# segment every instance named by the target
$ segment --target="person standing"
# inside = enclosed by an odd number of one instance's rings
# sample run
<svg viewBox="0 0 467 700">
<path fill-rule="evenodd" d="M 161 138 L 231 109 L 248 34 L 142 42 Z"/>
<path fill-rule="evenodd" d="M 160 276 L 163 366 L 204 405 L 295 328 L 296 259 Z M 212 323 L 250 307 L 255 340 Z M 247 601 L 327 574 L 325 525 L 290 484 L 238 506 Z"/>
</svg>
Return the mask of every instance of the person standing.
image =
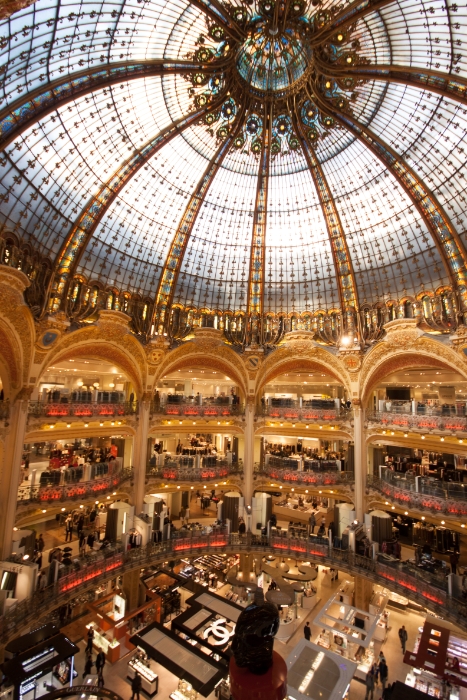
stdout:
<svg viewBox="0 0 467 700">
<path fill-rule="evenodd" d="M 408 639 L 408 635 L 404 625 L 402 625 L 402 626 L 399 630 L 399 637 L 401 644 L 403 654 L 405 654 L 406 648 L 406 644 Z"/>
<path fill-rule="evenodd" d="M 83 675 L 83 681 L 86 677 L 86 676 L 92 673 L 92 668 L 93 664 L 92 655 L 91 653 L 88 653 L 86 659 Z"/>
<path fill-rule="evenodd" d="M 102 649 L 101 649 L 97 655 L 95 663 L 98 676 L 102 676 L 104 667 L 106 662 L 106 658 L 105 654 Z"/>
<path fill-rule="evenodd" d="M 314 529 L 316 525 L 316 521 L 314 513 L 313 512 L 310 516 L 309 520 L 310 534 L 314 534 Z"/>
<path fill-rule="evenodd" d="M 42 533 L 40 533 L 38 540 L 38 550 L 41 555 L 45 547 L 45 544 Z"/>
<path fill-rule="evenodd" d="M 372 667 L 367 674 L 365 682 L 366 687 L 366 691 L 365 700 L 373 700 L 375 684 L 375 681 Z"/>
<path fill-rule="evenodd" d="M 307 622 L 304 628 L 304 636 L 307 641 L 310 641 L 311 637 L 311 631 L 310 624 L 311 623 Z"/>
<path fill-rule="evenodd" d="M 133 679 L 131 684 L 132 692 L 131 700 L 134 700 L 135 696 L 137 700 L 140 700 L 140 693 L 142 684 L 141 677 L 138 672 L 135 672 L 135 675 Z"/>
<path fill-rule="evenodd" d="M 190 516 L 190 510 L 188 506 L 187 506 L 185 510 L 184 520 L 186 525 L 188 525 Z"/>
<path fill-rule="evenodd" d="M 73 531 L 73 520 L 71 514 L 68 514 L 68 515 L 65 522 L 66 542 L 70 541 L 71 542 L 72 541 Z"/>
<path fill-rule="evenodd" d="M 87 638 L 86 654 L 87 653 L 91 653 L 92 651 L 93 646 L 94 630 L 92 626 L 88 629 Z"/>
<path fill-rule="evenodd" d="M 84 526 L 84 514 L 81 513 L 79 516 L 77 523 L 77 533 L 79 539 L 83 530 Z"/>
<path fill-rule="evenodd" d="M 457 566 L 459 561 L 459 557 L 458 553 L 454 552 L 453 551 L 450 555 L 450 559 L 451 571 L 452 575 L 457 573 Z"/>
<path fill-rule="evenodd" d="M 379 676 L 380 676 L 383 693 L 384 693 L 388 679 L 388 667 L 384 659 L 379 663 Z"/>
</svg>

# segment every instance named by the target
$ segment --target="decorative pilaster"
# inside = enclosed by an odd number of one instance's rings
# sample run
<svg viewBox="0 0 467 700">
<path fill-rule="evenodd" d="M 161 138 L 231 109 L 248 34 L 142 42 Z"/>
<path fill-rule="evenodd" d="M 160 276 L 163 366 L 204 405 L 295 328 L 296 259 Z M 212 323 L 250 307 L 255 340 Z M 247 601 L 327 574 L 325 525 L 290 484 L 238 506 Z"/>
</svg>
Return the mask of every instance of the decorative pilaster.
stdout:
<svg viewBox="0 0 467 700">
<path fill-rule="evenodd" d="M 245 409 L 245 422 L 244 445 L 244 453 L 243 468 L 244 472 L 243 493 L 245 500 L 245 506 L 251 505 L 253 493 L 254 456 L 254 423 L 255 405 L 253 397 L 248 397 Z"/>
<path fill-rule="evenodd" d="M 28 412 L 28 401 L 33 388 L 24 387 L 17 396 L 10 409 L 10 415 L 5 429 L 3 443 L 0 438 L 0 511 L 2 515 L 0 522 L 0 558 L 3 560 L 11 554 L 12 537 L 17 505 L 17 495 L 20 482 L 22 452 L 26 432 Z"/>
<path fill-rule="evenodd" d="M 364 432 L 364 410 L 359 399 L 353 399 L 354 430 L 354 473 L 355 477 L 354 488 L 354 495 L 356 518 L 363 523 L 364 509 L 364 497 L 366 485 L 366 474 L 367 470 L 366 466 L 367 456 Z"/>
<path fill-rule="evenodd" d="M 135 513 L 138 514 L 142 512 L 145 493 L 145 485 L 147 458 L 147 451 L 149 427 L 150 401 L 150 393 L 145 393 L 142 397 L 139 403 L 139 417 L 138 424 L 134 441 L 133 457 L 134 477 L 134 497 Z"/>
</svg>

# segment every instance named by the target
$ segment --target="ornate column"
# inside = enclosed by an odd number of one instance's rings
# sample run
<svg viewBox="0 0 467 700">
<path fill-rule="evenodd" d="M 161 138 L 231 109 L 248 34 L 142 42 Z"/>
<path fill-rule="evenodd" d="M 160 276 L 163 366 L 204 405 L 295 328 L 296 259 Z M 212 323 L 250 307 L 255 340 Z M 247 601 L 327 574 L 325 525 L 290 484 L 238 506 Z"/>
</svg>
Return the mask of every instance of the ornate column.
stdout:
<svg viewBox="0 0 467 700">
<path fill-rule="evenodd" d="M 18 394 L 11 406 L 9 419 L 5 421 L 8 425 L 3 430 L 3 440 L 0 439 L 0 511 L 2 515 L 0 519 L 0 556 L 2 560 L 11 554 L 11 546 L 13 529 L 15 522 L 18 489 L 20 482 L 22 452 L 26 433 L 28 410 L 28 401 L 32 392 L 32 387 L 24 387 Z"/>
<path fill-rule="evenodd" d="M 253 397 L 248 397 L 245 409 L 244 453 L 243 468 L 244 471 L 243 492 L 245 500 L 245 506 L 251 504 L 253 493 L 254 454 L 254 426 L 255 404 Z"/>
<path fill-rule="evenodd" d="M 367 460 L 364 430 L 364 410 L 359 399 L 353 399 L 354 430 L 354 472 L 355 476 L 354 495 L 356 517 L 361 523 L 363 520 L 367 469 L 366 464 Z"/>
<path fill-rule="evenodd" d="M 145 392 L 142 396 L 139 405 L 139 418 L 134 441 L 133 457 L 134 479 L 134 497 L 135 513 L 138 514 L 142 511 L 145 493 L 145 484 L 147 460 L 147 451 L 149 427 L 149 418 L 150 410 L 151 392 Z"/>
</svg>

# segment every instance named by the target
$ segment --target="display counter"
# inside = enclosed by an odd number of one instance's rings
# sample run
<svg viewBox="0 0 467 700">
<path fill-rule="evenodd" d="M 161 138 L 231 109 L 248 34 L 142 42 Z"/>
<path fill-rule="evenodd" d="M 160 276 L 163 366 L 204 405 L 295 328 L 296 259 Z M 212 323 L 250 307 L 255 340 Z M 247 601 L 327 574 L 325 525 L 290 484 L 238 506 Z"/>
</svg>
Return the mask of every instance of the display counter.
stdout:
<svg viewBox="0 0 467 700">
<path fill-rule="evenodd" d="M 405 682 L 405 684 L 435 698 L 444 698 L 448 697 L 448 700 L 459 700 L 460 696 L 460 692 L 457 686 L 452 685 L 449 696 L 445 696 L 443 689 L 443 682 L 432 674 L 416 669 L 414 669 L 408 673 Z"/>
<path fill-rule="evenodd" d="M 142 690 L 151 697 L 158 693 L 158 676 L 146 663 L 139 659 L 134 658 L 129 661 L 128 665 L 127 674 L 128 678 L 132 680 L 135 676 L 137 671 L 141 677 L 142 685 Z"/>
<path fill-rule="evenodd" d="M 111 637 L 107 636 L 108 633 L 97 627 L 95 623 L 90 623 L 85 627 L 88 629 L 92 626 L 94 630 L 93 644 L 93 648 L 99 651 L 101 650 L 105 653 L 107 661 L 112 664 L 117 662 L 120 658 L 120 653 L 121 649 L 120 644 L 117 640 Z"/>
</svg>

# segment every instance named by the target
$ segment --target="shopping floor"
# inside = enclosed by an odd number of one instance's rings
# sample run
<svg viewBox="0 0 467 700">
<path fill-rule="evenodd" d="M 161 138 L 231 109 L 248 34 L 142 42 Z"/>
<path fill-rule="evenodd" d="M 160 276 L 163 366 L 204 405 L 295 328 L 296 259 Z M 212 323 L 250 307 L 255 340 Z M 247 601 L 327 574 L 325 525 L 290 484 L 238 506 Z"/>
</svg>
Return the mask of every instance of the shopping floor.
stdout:
<svg viewBox="0 0 467 700">
<path fill-rule="evenodd" d="M 405 682 L 407 675 L 412 669 L 404 663 L 398 633 L 399 628 L 404 624 L 408 633 L 407 649 L 412 648 L 419 634 L 419 629 L 424 623 L 425 615 L 414 612 L 407 612 L 389 608 L 389 624 L 385 642 L 375 642 L 374 647 L 375 657 L 379 657 L 379 651 L 383 651 L 389 670 L 389 682 L 399 681 Z M 290 638 L 285 641 L 275 640 L 274 647 L 285 660 L 304 635 L 303 631 L 306 621 L 310 622 L 312 630 L 311 641 L 316 641 L 321 629 L 313 622 L 329 599 L 349 577 L 341 573 L 338 579 L 331 587 L 322 583 L 323 576 L 321 571 L 314 583 L 320 601 L 312 611 L 303 611 Z M 128 677 L 128 663 L 134 652 L 131 652 L 112 665 L 106 664 L 104 671 L 105 687 L 117 693 L 123 698 L 127 698 L 131 693 L 131 683 Z M 178 686 L 178 678 L 159 663 L 151 660 L 150 665 L 159 677 L 159 689 L 157 697 L 167 699 Z M 81 682 L 86 658 L 85 649 L 85 639 L 76 640 L 80 650 L 75 659 L 75 666 L 78 673 L 76 683 Z M 366 691 L 364 683 L 355 679 L 351 681 L 348 697 L 352 700 L 364 700 Z M 381 684 L 375 689 L 374 698 L 379 700 L 382 691 Z M 84 682 L 97 682 L 97 675 L 93 673 Z M 461 699 L 467 698 L 466 689 L 462 689 Z M 212 700 L 216 697 L 214 691 L 207 697 Z M 67 633 L 71 631 L 69 626 L 64 628 Z M 146 697 L 143 692 L 141 697 Z"/>
</svg>

